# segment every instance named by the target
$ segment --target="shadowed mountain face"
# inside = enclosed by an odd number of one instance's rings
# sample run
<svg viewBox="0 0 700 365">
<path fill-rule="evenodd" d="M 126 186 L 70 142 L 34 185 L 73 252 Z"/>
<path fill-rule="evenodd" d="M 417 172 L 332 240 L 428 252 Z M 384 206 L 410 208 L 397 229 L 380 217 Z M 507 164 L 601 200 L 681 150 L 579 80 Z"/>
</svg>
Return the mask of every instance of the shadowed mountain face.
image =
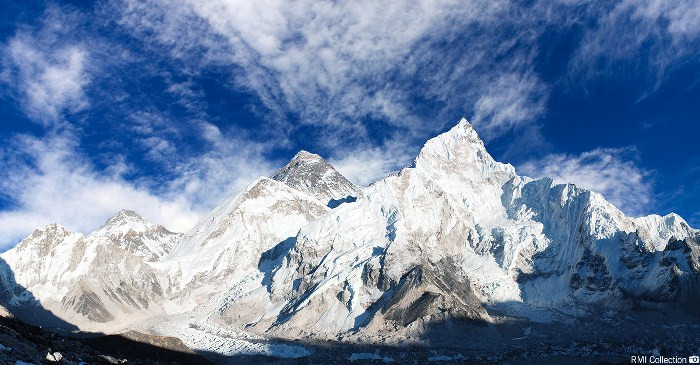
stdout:
<svg viewBox="0 0 700 365">
<path fill-rule="evenodd" d="M 29 325 L 14 318 L 0 316 L 0 364 L 15 364 L 19 361 L 30 364 L 50 363 L 56 359 L 58 363 L 79 364 L 117 364 L 121 363 L 149 365 L 154 364 L 212 364 L 208 360 L 194 353 L 183 345 L 178 339 L 172 338 L 169 342 L 178 342 L 174 349 L 165 347 L 151 338 L 147 339 L 142 337 L 135 339 L 119 335 L 90 334 L 89 338 L 76 338 L 47 331 L 43 328 Z"/>
<path fill-rule="evenodd" d="M 621 331 L 640 330 L 640 321 L 656 331 L 642 341 L 612 330 L 599 332 L 614 339 L 615 346 L 648 345 L 663 329 L 650 310 L 679 325 L 680 334 L 694 332 L 700 288 L 700 233 L 676 215 L 628 218 L 599 194 L 545 178 L 536 180 L 518 175 L 512 166 L 493 160 L 470 124 L 463 120 L 453 129 L 428 141 L 412 165 L 363 189 L 352 184 L 318 156 L 302 151 L 270 179 L 262 177 L 220 205 L 184 235 L 167 232 L 132 212 L 121 212 L 87 237 L 54 225 L 36 231 L 13 250 L 1 255 L 9 262 L 3 271 L 20 273 L 13 279 L 2 275 L 3 299 L 12 308 L 36 303 L 33 296 L 57 315 L 78 326 L 112 332 L 132 330 L 180 338 L 187 346 L 215 357 L 236 355 L 323 359 L 332 352 L 361 351 L 356 359 L 373 359 L 360 344 L 419 344 L 466 350 L 444 356 L 457 360 L 506 362 L 506 357 L 481 358 L 468 350 L 494 355 L 501 351 L 519 351 L 515 340 L 534 347 L 552 344 L 552 353 L 578 351 L 569 343 L 597 344 L 596 329 L 616 324 Z M 584 329 L 585 336 L 555 336 L 571 326 Z M 389 345 L 386 353 L 400 360 L 410 355 Z M 684 336 L 677 346 L 696 346 L 698 337 Z"/>
<path fill-rule="evenodd" d="M 31 292 L 15 281 L 15 277 L 13 272 L 9 265 L 0 257 L 0 304 L 5 314 L 22 320 L 28 323 L 40 324 L 45 327 L 71 331 L 77 330 L 78 327 L 64 320 L 45 308 L 40 303 Z"/>
</svg>

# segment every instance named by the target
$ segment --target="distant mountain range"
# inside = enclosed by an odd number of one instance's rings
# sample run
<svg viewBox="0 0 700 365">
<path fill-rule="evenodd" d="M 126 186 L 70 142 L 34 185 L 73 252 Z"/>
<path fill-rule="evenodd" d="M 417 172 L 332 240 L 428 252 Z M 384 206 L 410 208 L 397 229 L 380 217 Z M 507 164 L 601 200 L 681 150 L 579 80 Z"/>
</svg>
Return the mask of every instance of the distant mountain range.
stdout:
<svg viewBox="0 0 700 365">
<path fill-rule="evenodd" d="M 451 130 L 428 141 L 411 166 L 361 189 L 350 182 L 319 156 L 302 150 L 271 178 L 261 177 L 214 209 L 186 234 L 174 233 L 130 211 L 121 211 L 93 233 L 82 235 L 55 224 L 38 229 L 12 249 L 0 255 L 0 300 L 9 311 L 31 323 L 109 333 L 136 330 L 181 338 L 189 347 L 225 354 L 242 352 L 305 356 L 304 348 L 285 345 L 257 345 L 256 338 L 339 340 L 360 343 L 396 343 L 418 338 L 433 324 L 455 318 L 486 324 L 498 322 L 504 316 L 538 322 L 563 321 L 604 311 L 623 312 L 636 309 L 697 313 L 700 294 L 700 231 L 693 229 L 679 215 L 628 217 L 598 194 L 569 184 L 555 184 L 551 178 L 533 179 L 517 175 L 513 166 L 497 162 L 489 155 L 473 127 L 464 119 Z"/>
</svg>

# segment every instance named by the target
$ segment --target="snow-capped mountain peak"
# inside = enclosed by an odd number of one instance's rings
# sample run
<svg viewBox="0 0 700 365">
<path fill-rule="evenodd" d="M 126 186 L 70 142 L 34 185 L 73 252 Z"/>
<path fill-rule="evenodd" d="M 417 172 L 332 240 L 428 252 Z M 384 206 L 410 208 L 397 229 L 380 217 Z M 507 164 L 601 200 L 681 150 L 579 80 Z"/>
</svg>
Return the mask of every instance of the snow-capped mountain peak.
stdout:
<svg viewBox="0 0 700 365">
<path fill-rule="evenodd" d="M 170 232 L 162 226 L 152 223 L 133 211 L 122 210 L 95 231 L 87 235 L 70 232 L 67 228 L 54 224 L 38 229 L 14 248 L 0 255 L 0 262 L 6 262 L 10 270 L 0 274 L 14 280 L 0 280 L 13 285 L 12 294 L 7 300 L 14 305 L 32 305 L 38 300 L 45 309 L 61 314 L 61 318 L 72 318 L 77 325 L 96 326 L 101 330 L 101 323 L 132 320 L 125 314 L 140 311 L 157 313 L 161 309 L 157 303 L 162 296 L 162 288 L 158 286 L 157 278 L 149 264 L 168 253 L 181 234 Z M 34 315 L 27 311 L 28 320 L 34 320 Z"/>
<path fill-rule="evenodd" d="M 45 227 L 36 229 L 33 233 L 23 240 L 14 248 L 11 251 L 37 250 L 40 254 L 47 254 L 57 245 L 58 245 L 68 238 L 73 237 L 76 239 L 82 236 L 81 234 L 72 232 L 67 228 L 59 224 L 53 223 L 45 226 Z"/>
<path fill-rule="evenodd" d="M 182 235 L 170 231 L 161 225 L 155 224 L 133 211 L 129 210 L 122 210 L 109 219 L 99 228 L 88 236 L 90 239 L 104 243 L 111 243 L 121 247 L 132 253 L 142 257 L 149 261 L 155 260 L 170 252 L 172 248 Z"/>
<path fill-rule="evenodd" d="M 433 138 L 425 143 L 414 163 L 415 167 L 428 172 L 434 177 L 441 175 L 456 173 L 472 181 L 490 177 L 495 174 L 508 179 L 516 176 L 513 165 L 496 162 L 487 151 L 483 142 L 471 124 L 464 117 L 459 123 L 448 131 Z"/>
<path fill-rule="evenodd" d="M 324 162 L 324 160 L 320 155 L 309 152 L 304 150 L 300 150 L 292 159 L 291 161 L 304 162 Z"/>
<path fill-rule="evenodd" d="M 495 319 L 486 311 L 491 308 L 522 318 L 552 309 L 553 313 L 585 313 L 586 309 L 601 306 L 623 311 L 644 300 L 658 307 L 695 307 L 700 279 L 700 233 L 675 214 L 637 218 L 627 217 L 600 194 L 544 178 L 535 180 L 517 175 L 513 166 L 495 161 L 472 126 L 463 118 L 454 128 L 426 142 L 412 165 L 361 190 L 340 174 L 320 156 L 302 150 L 271 178 L 261 177 L 218 206 L 185 235 L 174 234 L 131 211 L 121 211 L 87 237 L 54 224 L 38 230 L 15 248 L 0 256 L 15 273 L 16 282 L 33 293 L 49 309 L 66 315 L 81 324 L 131 322 L 158 314 L 167 314 L 166 333 L 194 333 L 199 326 L 222 325 L 279 337 L 357 338 L 362 340 L 387 336 L 412 336 L 445 319 L 462 318 L 488 322 Z M 357 201 L 335 208 L 333 203 L 361 195 Z M 181 314 L 196 320 L 196 326 L 182 320 Z M 23 296 L 14 294 L 12 303 L 22 303 Z"/>
<path fill-rule="evenodd" d="M 109 219 L 99 228 L 93 234 L 103 235 L 107 236 L 125 234 L 129 232 L 133 232 L 138 233 L 145 232 L 155 227 L 156 225 L 135 212 L 130 210 L 123 209 Z"/>
<path fill-rule="evenodd" d="M 664 216 L 654 214 L 633 219 L 640 234 L 651 243 L 655 250 L 664 250 L 669 240 L 676 239 L 683 239 L 690 236 L 700 231 L 696 230 L 689 226 L 683 218 L 674 213 L 670 213 Z"/>
<path fill-rule="evenodd" d="M 473 127 L 466 119 L 462 119 L 458 124 L 449 130 L 427 141 L 414 161 L 413 168 L 403 173 L 423 176 L 430 181 L 430 185 L 436 185 L 456 202 L 463 202 L 459 204 L 467 209 L 468 215 L 474 217 L 475 221 L 488 226 L 493 222 L 503 222 L 507 216 L 507 212 L 502 203 L 501 198 L 503 187 L 507 182 L 517 177 L 515 170 L 512 165 L 498 162 L 488 153 L 483 142 Z M 431 190 L 438 189 L 431 186 Z"/>
<path fill-rule="evenodd" d="M 674 288 L 674 280 L 691 280 L 698 273 L 697 244 L 692 240 L 670 244 L 671 249 L 637 250 L 657 240 L 686 239 L 691 232 L 674 216 L 644 219 L 645 229 L 607 202 L 602 195 L 567 184 L 554 184 L 551 179 L 535 180 L 517 175 L 513 166 L 495 161 L 474 129 L 466 120 L 461 120 L 456 127 L 426 142 L 412 167 L 370 185 L 356 203 L 324 215 L 299 230 L 291 249 L 274 274 L 271 287 L 272 298 L 285 298 L 285 305 L 274 303 L 268 316 L 282 321 L 263 323 L 261 329 L 281 328 L 288 333 L 310 328 L 333 337 L 361 327 L 370 331 L 401 327 L 424 318 L 438 319 L 446 313 L 482 320 L 489 320 L 480 304 L 523 303 L 527 305 L 558 308 L 601 303 L 622 309 L 630 305 L 629 297 L 657 296 L 659 301 L 685 303 L 682 294 Z M 223 315 L 240 317 L 240 307 Z M 404 316 L 419 306 L 418 316 Z M 679 264 L 677 270 L 666 263 L 673 260 Z M 514 314 L 523 315 L 519 308 L 513 306 Z"/>
<path fill-rule="evenodd" d="M 283 183 L 289 186 L 312 196 L 331 207 L 335 207 L 341 203 L 357 197 L 361 190 L 360 188 L 349 181 L 343 176 L 335 170 L 335 168 L 324 160 L 321 156 L 302 150 L 295 155 L 290 162 L 272 176 L 272 179 Z"/>
</svg>

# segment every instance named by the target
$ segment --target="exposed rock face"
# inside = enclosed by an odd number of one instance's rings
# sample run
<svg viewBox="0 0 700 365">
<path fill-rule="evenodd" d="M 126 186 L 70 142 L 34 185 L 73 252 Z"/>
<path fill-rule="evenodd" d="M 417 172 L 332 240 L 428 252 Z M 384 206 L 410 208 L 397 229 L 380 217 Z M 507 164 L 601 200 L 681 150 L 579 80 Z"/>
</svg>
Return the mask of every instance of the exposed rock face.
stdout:
<svg viewBox="0 0 700 365">
<path fill-rule="evenodd" d="M 352 199 L 357 197 L 361 190 L 358 186 L 354 185 L 338 172 L 320 156 L 304 151 L 299 151 L 290 162 L 272 176 L 273 180 L 282 182 L 293 188 L 304 192 L 315 197 L 332 208 L 334 208 L 346 201 L 352 201 Z"/>
</svg>

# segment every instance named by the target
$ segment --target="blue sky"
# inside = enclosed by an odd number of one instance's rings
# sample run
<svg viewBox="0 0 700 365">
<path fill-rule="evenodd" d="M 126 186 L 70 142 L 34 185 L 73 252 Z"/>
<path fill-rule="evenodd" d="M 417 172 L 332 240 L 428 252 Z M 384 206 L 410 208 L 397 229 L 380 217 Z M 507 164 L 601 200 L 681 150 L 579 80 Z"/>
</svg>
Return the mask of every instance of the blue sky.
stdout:
<svg viewBox="0 0 700 365">
<path fill-rule="evenodd" d="M 492 154 L 500 161 L 512 163 L 521 174 L 537 177 L 546 175 L 600 192 L 629 215 L 677 212 L 700 228 L 700 81 L 700 4 L 696 1 L 473 1 L 469 2 L 395 1 L 374 2 L 182 0 L 108 1 L 3 1 L 0 6 L 0 247 L 8 248 L 36 228 L 55 221 L 79 232 L 90 232 L 121 208 L 133 209 L 173 230 L 184 231 L 214 206 L 257 177 L 274 172 L 301 148 L 321 154 L 354 182 L 365 185 L 410 164 L 426 139 L 450 128 L 464 116 L 474 124 Z"/>
</svg>

